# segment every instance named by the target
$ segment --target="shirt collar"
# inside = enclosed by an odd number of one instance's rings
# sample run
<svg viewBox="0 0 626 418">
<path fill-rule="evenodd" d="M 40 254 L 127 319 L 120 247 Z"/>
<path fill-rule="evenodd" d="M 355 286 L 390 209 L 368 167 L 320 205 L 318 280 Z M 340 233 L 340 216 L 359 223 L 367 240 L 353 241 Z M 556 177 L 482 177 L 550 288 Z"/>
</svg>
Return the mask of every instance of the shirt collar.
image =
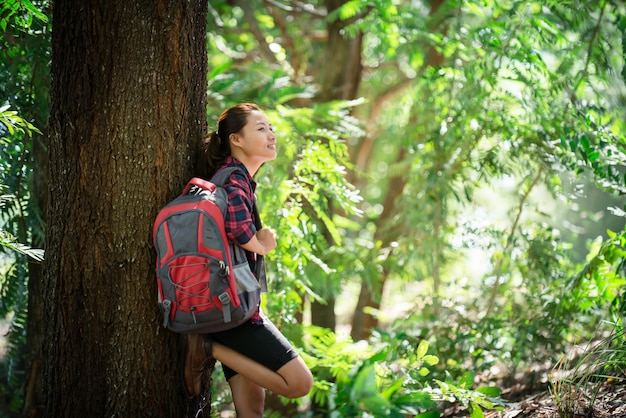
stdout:
<svg viewBox="0 0 626 418">
<path fill-rule="evenodd" d="M 225 165 L 232 166 L 236 166 L 242 169 L 247 179 L 250 183 L 252 187 L 252 190 L 255 191 L 256 187 L 256 183 L 252 176 L 250 174 L 245 165 L 239 160 L 231 156 L 228 156 L 226 160 Z"/>
</svg>

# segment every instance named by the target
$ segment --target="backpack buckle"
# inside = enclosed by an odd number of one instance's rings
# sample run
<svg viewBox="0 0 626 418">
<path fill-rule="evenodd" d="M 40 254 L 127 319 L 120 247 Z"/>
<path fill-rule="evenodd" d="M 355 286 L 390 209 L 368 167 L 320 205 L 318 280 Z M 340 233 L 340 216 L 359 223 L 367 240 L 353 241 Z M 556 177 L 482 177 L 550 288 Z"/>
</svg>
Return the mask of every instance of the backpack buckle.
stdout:
<svg viewBox="0 0 626 418">
<path fill-rule="evenodd" d="M 231 321 L 231 317 L 230 308 L 231 299 L 227 292 L 221 293 L 218 297 L 222 304 L 222 308 L 223 312 L 224 322 L 227 323 Z"/>
<path fill-rule="evenodd" d="M 163 325 L 163 326 L 167 328 L 169 324 L 170 320 L 170 316 L 172 301 L 168 299 L 166 299 L 161 303 L 164 320 Z"/>
<path fill-rule="evenodd" d="M 219 263 L 219 275 L 223 277 L 224 277 L 228 276 L 229 272 L 229 268 L 227 264 L 224 261 L 220 260 Z M 220 301 L 221 299 L 221 294 L 220 296 Z"/>
</svg>

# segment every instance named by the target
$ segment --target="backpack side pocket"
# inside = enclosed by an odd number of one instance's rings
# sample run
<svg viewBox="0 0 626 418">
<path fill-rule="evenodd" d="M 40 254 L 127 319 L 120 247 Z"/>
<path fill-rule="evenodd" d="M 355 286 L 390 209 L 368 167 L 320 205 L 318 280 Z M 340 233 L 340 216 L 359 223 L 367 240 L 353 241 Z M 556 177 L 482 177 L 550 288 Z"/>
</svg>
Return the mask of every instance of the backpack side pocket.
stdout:
<svg viewBox="0 0 626 418">
<path fill-rule="evenodd" d="M 253 292 L 260 288 L 259 282 L 250 269 L 248 261 L 244 249 L 237 245 L 230 244 L 233 261 L 234 272 L 238 293 L 247 292 Z"/>
</svg>

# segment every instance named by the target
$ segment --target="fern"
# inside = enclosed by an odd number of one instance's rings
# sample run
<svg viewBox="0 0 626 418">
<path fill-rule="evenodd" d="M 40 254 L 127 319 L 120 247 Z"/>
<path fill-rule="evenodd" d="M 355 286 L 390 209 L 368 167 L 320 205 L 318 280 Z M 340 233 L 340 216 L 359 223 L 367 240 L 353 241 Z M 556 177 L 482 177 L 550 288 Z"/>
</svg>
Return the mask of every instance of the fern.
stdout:
<svg viewBox="0 0 626 418">
<path fill-rule="evenodd" d="M 44 253 L 43 249 L 35 249 L 28 246 L 24 244 L 19 243 L 12 235 L 0 228 L 0 246 L 4 247 L 16 253 L 27 256 L 34 260 L 39 262 L 43 261 Z"/>
<path fill-rule="evenodd" d="M 0 321 L 9 321 L 5 341 L 7 348 L 6 355 L 0 364 L 0 394 L 6 406 L 0 408 L 0 415 L 17 414 L 21 409 L 23 385 L 23 369 L 27 360 L 26 341 L 26 330 L 28 290 L 28 259 L 40 263 L 43 259 L 43 250 L 32 248 L 24 243 L 30 236 L 29 229 L 30 225 L 25 225 L 29 220 L 29 195 L 24 177 L 32 168 L 28 164 L 28 159 L 24 157 L 24 149 L 28 152 L 32 135 L 39 132 L 32 124 L 20 117 L 16 111 L 10 110 L 7 105 L 0 107 L 0 160 L 4 162 L 0 168 L 0 256 Z"/>
</svg>

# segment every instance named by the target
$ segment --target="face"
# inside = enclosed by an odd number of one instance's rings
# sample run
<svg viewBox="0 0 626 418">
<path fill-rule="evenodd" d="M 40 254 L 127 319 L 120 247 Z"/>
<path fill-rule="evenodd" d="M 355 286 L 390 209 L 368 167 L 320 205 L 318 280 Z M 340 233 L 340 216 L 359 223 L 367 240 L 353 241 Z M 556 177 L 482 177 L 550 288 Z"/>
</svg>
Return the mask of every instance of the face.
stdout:
<svg viewBox="0 0 626 418">
<path fill-rule="evenodd" d="M 261 164 L 266 161 L 274 160 L 277 156 L 276 145 L 276 137 L 266 116 L 260 111 L 251 111 L 248 117 L 247 122 L 241 131 L 231 136 L 231 148 L 234 156 L 244 162 L 251 162 L 257 164 Z"/>
</svg>

